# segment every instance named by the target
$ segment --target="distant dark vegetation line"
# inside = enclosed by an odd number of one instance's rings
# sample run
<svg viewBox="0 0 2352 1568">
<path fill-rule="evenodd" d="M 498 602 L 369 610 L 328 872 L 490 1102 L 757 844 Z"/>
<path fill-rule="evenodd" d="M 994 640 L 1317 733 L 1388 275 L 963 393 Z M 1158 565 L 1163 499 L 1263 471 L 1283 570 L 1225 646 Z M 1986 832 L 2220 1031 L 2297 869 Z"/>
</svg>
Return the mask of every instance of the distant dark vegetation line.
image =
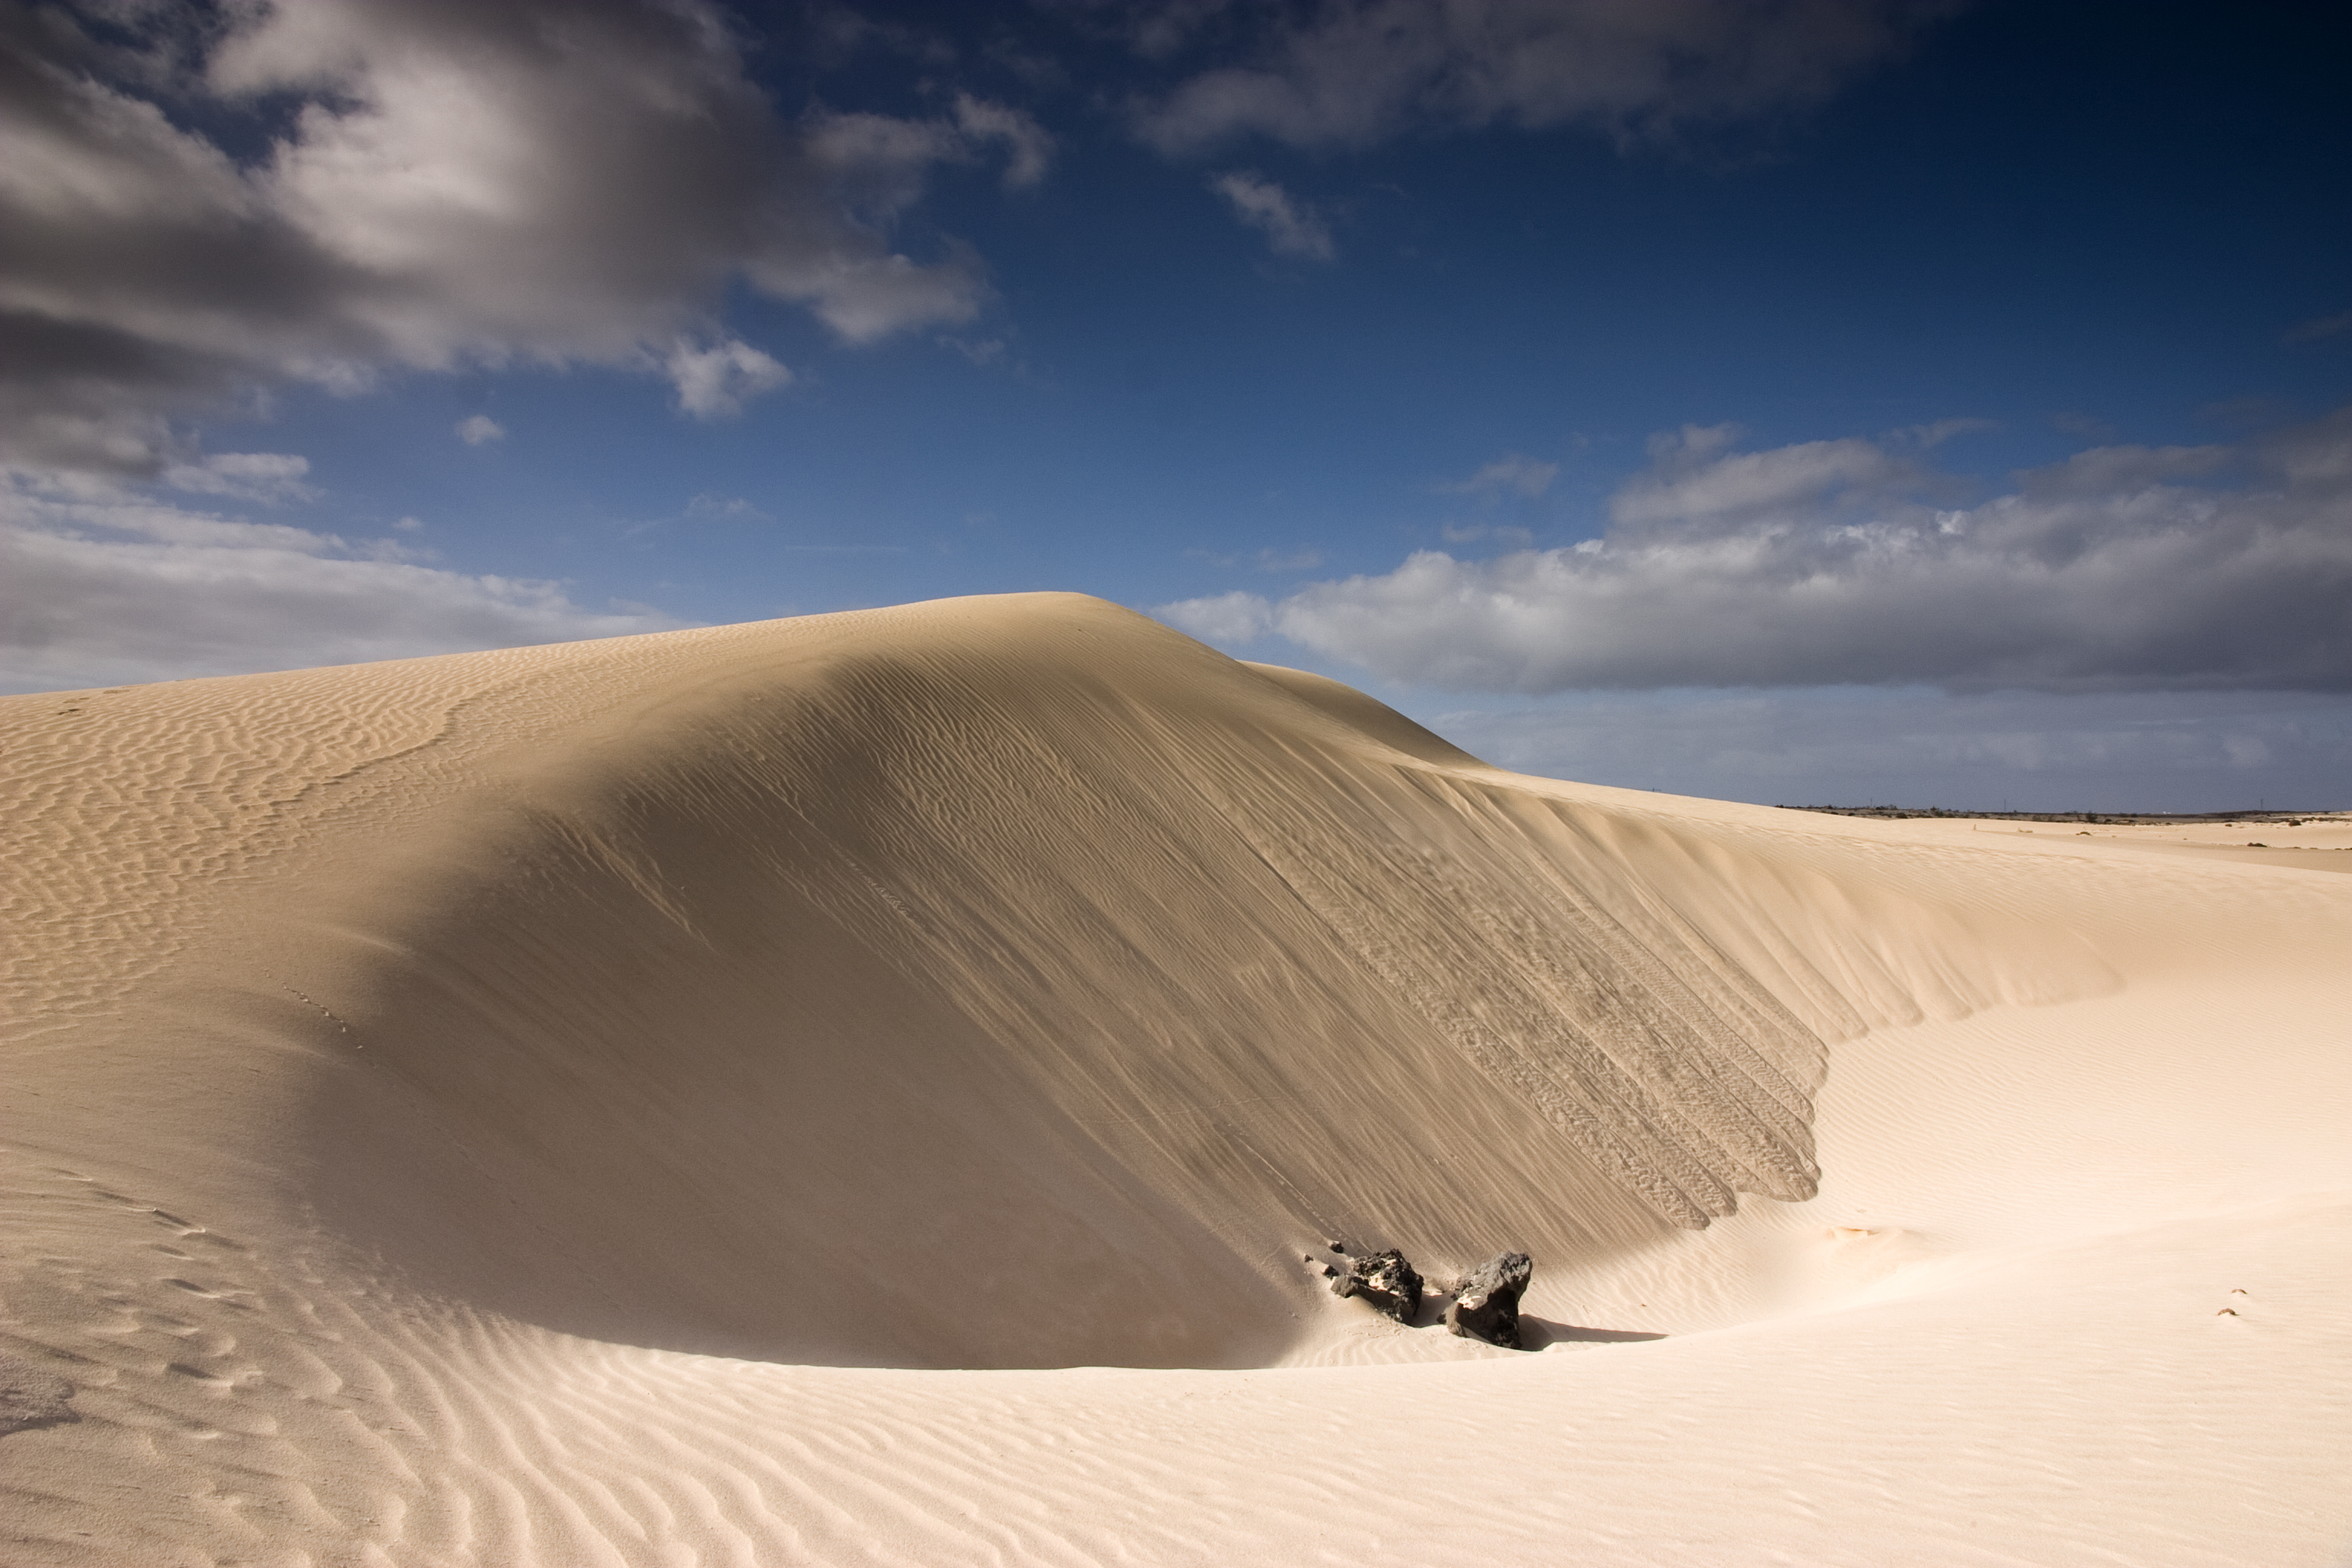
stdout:
<svg viewBox="0 0 2352 1568">
<path fill-rule="evenodd" d="M 2099 812 L 2042 813 L 1917 808 L 1891 805 L 1810 805 L 1775 807 L 1842 816 L 1893 819 L 1934 818 L 1990 819 L 2056 824 L 2117 825 L 2218 823 L 2264 823 L 2300 826 L 2307 820 L 2346 820 L 2338 814 L 2259 809 L 2189 814 Z"/>
</svg>

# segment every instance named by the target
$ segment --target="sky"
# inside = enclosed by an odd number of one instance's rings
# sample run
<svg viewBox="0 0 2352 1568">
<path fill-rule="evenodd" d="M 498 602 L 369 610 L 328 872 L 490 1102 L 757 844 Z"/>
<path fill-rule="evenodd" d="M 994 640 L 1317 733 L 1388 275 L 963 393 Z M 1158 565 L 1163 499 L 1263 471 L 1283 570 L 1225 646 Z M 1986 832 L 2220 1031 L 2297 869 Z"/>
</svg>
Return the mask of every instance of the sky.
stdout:
<svg viewBox="0 0 2352 1568">
<path fill-rule="evenodd" d="M 1313 668 L 1363 688 L 1496 763 L 1559 777 L 1758 802 L 2114 812 L 2352 807 L 2352 176 L 2351 9 L 2331 5 L 1856 0 L 1093 0 L 723 5 L 715 0 L 232 0 L 0 4 L 0 690 L 44 691 L 547 642 L 996 592 L 1076 589 L 1136 607 L 1237 657 Z"/>
</svg>

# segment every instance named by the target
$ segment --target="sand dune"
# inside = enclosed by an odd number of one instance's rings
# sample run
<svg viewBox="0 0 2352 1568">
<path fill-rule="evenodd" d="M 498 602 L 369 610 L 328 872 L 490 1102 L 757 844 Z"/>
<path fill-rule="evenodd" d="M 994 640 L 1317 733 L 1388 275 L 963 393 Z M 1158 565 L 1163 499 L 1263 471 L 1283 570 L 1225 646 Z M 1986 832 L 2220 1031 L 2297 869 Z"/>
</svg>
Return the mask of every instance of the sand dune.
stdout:
<svg viewBox="0 0 2352 1568">
<path fill-rule="evenodd" d="M 1029 595 L 481 655 L 0 700 L 8 747 L 6 1260 L 0 1462 L 9 1563 L 2340 1563 L 2352 1537 L 2352 880 L 2312 869 L 1938 822 L 1856 821 L 1505 774 L 1344 686 L 1225 658 L 1097 600 Z M 1530 1355 L 1399 1326 L 1328 1293 L 1300 1256 L 1336 1237 L 1454 1276 L 1506 1246 L 1536 1257 Z"/>
</svg>

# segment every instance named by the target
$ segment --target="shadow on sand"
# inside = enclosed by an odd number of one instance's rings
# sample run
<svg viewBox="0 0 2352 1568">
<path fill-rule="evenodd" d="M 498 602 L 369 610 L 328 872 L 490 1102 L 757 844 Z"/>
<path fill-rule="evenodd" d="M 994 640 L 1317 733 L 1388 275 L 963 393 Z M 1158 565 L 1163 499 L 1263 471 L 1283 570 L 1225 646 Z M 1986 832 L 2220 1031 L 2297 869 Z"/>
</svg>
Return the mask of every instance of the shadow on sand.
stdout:
<svg viewBox="0 0 2352 1568">
<path fill-rule="evenodd" d="M 1576 1326 L 1548 1320 L 1529 1314 L 1522 1314 L 1519 1321 L 1523 1347 L 1528 1351 L 1538 1351 L 1557 1342 L 1625 1343 L 1656 1341 L 1669 1337 L 1662 1332 L 1615 1330 Z"/>
</svg>

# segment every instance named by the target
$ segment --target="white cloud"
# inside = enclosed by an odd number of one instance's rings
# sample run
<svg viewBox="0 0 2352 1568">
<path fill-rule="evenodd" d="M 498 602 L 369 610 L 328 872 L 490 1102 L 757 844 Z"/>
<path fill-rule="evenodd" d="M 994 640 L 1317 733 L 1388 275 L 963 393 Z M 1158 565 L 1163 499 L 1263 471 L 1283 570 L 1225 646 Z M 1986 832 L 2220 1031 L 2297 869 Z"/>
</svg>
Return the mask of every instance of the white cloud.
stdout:
<svg viewBox="0 0 2352 1568">
<path fill-rule="evenodd" d="M 1167 606 L 1163 615 L 1213 639 L 1269 632 L 1400 680 L 1460 689 L 1527 692 L 1674 687 L 1931 683 L 1953 689 L 2352 689 L 2352 409 L 2239 448 L 2099 448 L 2017 477 L 2016 489 L 1970 508 L 1935 505 L 1950 482 L 1885 444 L 1856 437 L 1740 453 L 1725 428 L 1679 431 L 1653 444 L 1654 465 L 1618 490 L 1607 537 L 1476 563 L 1422 551 L 1390 574 L 1315 584 L 1276 604 L 1232 597 Z"/>
<path fill-rule="evenodd" d="M 503 440 L 508 433 L 502 426 L 487 415 L 476 414 L 457 423 L 453 429 L 455 433 L 466 445 L 477 447 Z"/>
<path fill-rule="evenodd" d="M 985 293 L 984 268 L 969 247 L 950 244 L 943 259 L 925 267 L 898 255 L 875 255 L 854 249 L 791 257 L 767 256 L 747 265 L 746 271 L 765 292 L 803 304 L 849 343 L 868 343 L 916 324 L 967 322 L 978 314 Z"/>
<path fill-rule="evenodd" d="M 519 0 L 489 6 L 305 0 L 225 6 L 211 28 L 184 27 L 168 8 L 111 7 L 93 34 L 54 6 L 15 32 L 18 52 L 0 116 L 0 455 L 20 463 L 153 477 L 176 456 L 169 420 L 285 379 L 358 391 L 387 366 L 436 370 L 514 360 L 667 368 L 676 342 L 718 342 L 679 392 L 689 412 L 719 411 L 780 378 L 714 327 L 730 279 L 807 307 L 851 342 L 973 316 L 985 295 L 984 269 L 966 248 L 923 262 L 892 248 L 889 222 L 919 191 L 925 168 L 1002 149 L 1013 184 L 1043 177 L 1051 140 L 1019 110 L 964 98 L 947 120 L 845 116 L 788 126 L 744 71 L 730 19 L 710 0 Z M 275 139 L 235 159 L 196 125 Z"/>
<path fill-rule="evenodd" d="M 41 489 L 19 478 L 0 489 L 0 572 L 12 586 L 0 608 L 0 690 L 42 690 L 350 662 L 668 629 L 681 624 L 653 613 L 598 613 L 575 605 L 557 583 L 461 574 L 418 564 L 415 552 L 389 539 L 352 542 L 287 525 L 263 524 L 166 506 L 126 495 L 95 498 Z"/>
<path fill-rule="evenodd" d="M 765 353 L 738 340 L 730 340 L 705 349 L 683 342 L 673 347 L 664 365 L 677 390 L 681 409 L 700 418 L 736 416 L 749 398 L 790 382 L 789 369 Z"/>
<path fill-rule="evenodd" d="M 1623 140 L 1670 133 L 1685 124 L 1744 118 L 1817 103 L 1864 71 L 1898 55 L 1920 24 L 1956 7 L 1896 0 L 1334 0 L 1272 26 L 1253 64 L 1209 69 L 1135 111 L 1139 134 L 1166 153 L 1189 153 L 1255 133 L 1303 148 L 1363 146 L 1418 127 L 1593 125 Z"/>
<path fill-rule="evenodd" d="M 1334 258 L 1334 246 L 1327 226 L 1312 208 L 1295 200 L 1282 186 L 1250 171 L 1234 171 L 1212 177 L 1207 187 L 1229 202 L 1239 220 L 1265 233 L 1271 247 L 1279 254 L 1328 261 Z"/>
<path fill-rule="evenodd" d="M 317 493 L 303 480 L 309 470 L 308 459 L 293 454 L 226 453 L 173 464 L 161 476 L 163 483 L 184 492 L 208 494 L 268 502 L 310 500 Z"/>
<path fill-rule="evenodd" d="M 1238 591 L 1158 606 L 1152 614 L 1204 641 L 1228 646 L 1246 645 L 1265 636 L 1273 629 L 1273 609 L 1267 599 L 1259 595 Z"/>
<path fill-rule="evenodd" d="M 1819 509 L 1836 502 L 1867 503 L 1904 493 L 1919 483 L 1925 475 L 1912 459 L 1876 442 L 1859 437 L 1804 443 L 1758 453 L 1730 453 L 1727 449 L 1741 434 L 1734 426 L 1688 426 L 1651 439 L 1652 468 L 1623 486 L 1611 500 L 1611 517 L 1619 525 L 1662 524 L 1685 531 L 1698 523 L 1733 525 L 1795 504 Z"/>
<path fill-rule="evenodd" d="M 1514 452 L 1483 467 L 1466 479 L 1441 484 L 1434 488 L 1442 493 L 1462 494 L 1492 499 L 1509 491 L 1531 500 L 1545 493 L 1558 475 L 1559 465 L 1530 459 Z"/>
</svg>

